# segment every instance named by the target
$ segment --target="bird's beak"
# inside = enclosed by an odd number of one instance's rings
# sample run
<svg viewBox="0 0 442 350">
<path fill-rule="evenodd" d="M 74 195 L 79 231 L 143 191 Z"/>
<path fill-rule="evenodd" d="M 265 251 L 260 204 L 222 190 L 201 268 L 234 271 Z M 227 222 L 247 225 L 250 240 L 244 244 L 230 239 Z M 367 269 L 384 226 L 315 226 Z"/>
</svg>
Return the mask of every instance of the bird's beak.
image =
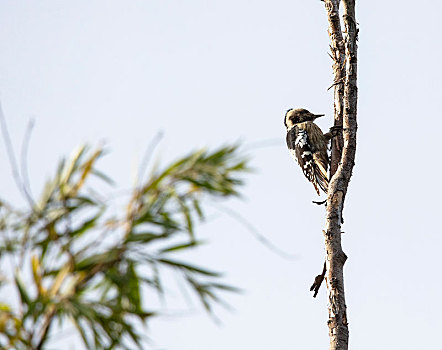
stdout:
<svg viewBox="0 0 442 350">
<path fill-rule="evenodd" d="M 326 115 L 324 114 L 320 114 L 322 115 L 314 115 L 314 119 L 324 116 Z"/>
</svg>

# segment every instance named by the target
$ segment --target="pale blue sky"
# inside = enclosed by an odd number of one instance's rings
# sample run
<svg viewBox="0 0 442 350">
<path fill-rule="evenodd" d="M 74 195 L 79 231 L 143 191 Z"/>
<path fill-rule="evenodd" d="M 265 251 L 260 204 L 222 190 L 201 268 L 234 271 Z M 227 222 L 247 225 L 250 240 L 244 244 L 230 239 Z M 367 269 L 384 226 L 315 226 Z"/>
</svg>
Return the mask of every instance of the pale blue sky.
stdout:
<svg viewBox="0 0 442 350">
<path fill-rule="evenodd" d="M 54 172 L 55 162 L 85 140 L 94 144 L 105 139 L 112 151 L 101 164 L 123 188 L 130 185 L 145 147 L 160 129 L 166 133 L 158 150 L 165 162 L 198 147 L 242 140 L 247 144 L 272 140 L 272 146 L 252 149 L 252 165 L 259 171 L 249 177 L 242 201 L 228 203 L 250 221 L 274 244 L 300 257 L 294 261 L 283 260 L 261 245 L 241 225 L 224 215 L 200 228 L 201 237 L 210 242 L 192 257 L 199 262 L 226 272 L 226 280 L 245 289 L 244 295 L 226 297 L 236 311 L 217 310 L 223 325 L 213 324 L 196 303 L 189 306 L 178 297 L 169 301 L 170 316 L 151 321 L 152 348 L 173 350 L 270 349 L 325 349 L 328 345 L 326 298 L 324 287 L 315 300 L 308 289 L 315 275 L 321 271 L 324 253 L 323 244 L 324 209 L 310 204 L 316 195 L 286 151 L 283 115 L 289 107 L 305 107 L 316 113 L 327 113 L 318 123 L 326 130 L 332 123 L 331 61 L 328 55 L 327 19 L 322 2 L 293 0 L 255 1 L 152 0 L 136 1 L 26 1 L 4 0 L 0 2 L 0 95 L 15 146 L 18 150 L 29 118 L 36 120 L 29 153 L 29 169 L 33 191 L 37 195 L 45 179 Z M 439 158 L 442 100 L 441 2 L 383 1 L 358 2 L 357 19 L 360 25 L 359 60 L 359 129 L 356 165 L 346 204 L 343 246 L 349 258 L 345 267 L 345 277 L 351 349 L 441 349 L 442 303 L 438 295 L 442 286 L 439 267 L 442 238 L 440 219 L 442 191 L 438 180 L 442 169 Z M 18 201 L 3 143 L 0 147 L 1 196 Z M 74 338 L 69 336 L 56 343 L 53 349 L 79 348 Z M 189 308 L 191 316 L 181 316 Z"/>
</svg>

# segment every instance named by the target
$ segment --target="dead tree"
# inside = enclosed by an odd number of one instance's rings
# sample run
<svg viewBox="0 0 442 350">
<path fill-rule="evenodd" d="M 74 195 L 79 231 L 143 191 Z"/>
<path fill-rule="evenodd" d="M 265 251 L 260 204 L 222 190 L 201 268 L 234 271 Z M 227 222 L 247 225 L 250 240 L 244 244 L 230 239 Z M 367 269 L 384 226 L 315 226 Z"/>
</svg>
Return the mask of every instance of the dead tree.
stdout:
<svg viewBox="0 0 442 350">
<path fill-rule="evenodd" d="M 343 0 L 343 19 L 344 31 L 342 31 L 339 10 L 340 0 L 324 0 L 328 18 L 331 55 L 333 62 L 334 86 L 334 127 L 343 131 L 332 140 L 330 175 L 330 183 L 328 189 L 326 212 L 326 223 L 324 232 L 326 256 L 324 269 L 321 275 L 317 276 L 311 290 L 315 291 L 315 297 L 325 276 L 327 286 L 328 306 L 329 317 L 328 322 L 331 350 L 347 350 L 349 334 L 344 290 L 343 267 L 347 257 L 341 247 L 341 225 L 343 221 L 343 212 L 344 202 L 355 161 L 357 122 L 357 43 L 358 31 L 355 16 L 355 0 Z"/>
</svg>

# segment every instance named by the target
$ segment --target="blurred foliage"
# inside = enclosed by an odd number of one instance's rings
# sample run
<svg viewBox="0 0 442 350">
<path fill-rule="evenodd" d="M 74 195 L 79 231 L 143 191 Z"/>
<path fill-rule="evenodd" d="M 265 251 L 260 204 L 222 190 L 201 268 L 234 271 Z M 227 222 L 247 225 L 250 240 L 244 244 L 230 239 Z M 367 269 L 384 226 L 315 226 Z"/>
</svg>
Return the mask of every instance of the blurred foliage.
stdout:
<svg viewBox="0 0 442 350">
<path fill-rule="evenodd" d="M 217 292 L 236 289 L 219 282 L 221 274 L 173 257 L 179 252 L 186 251 L 200 244 L 195 236 L 195 224 L 204 217 L 202 205 L 210 196 L 233 197 L 242 183 L 239 176 L 248 169 L 244 158 L 240 157 L 236 146 L 227 146 L 211 152 L 204 150 L 195 152 L 175 162 L 163 170 L 153 170 L 147 180 L 140 183 L 130 193 L 127 205 L 120 211 L 111 210 L 114 200 L 105 200 L 97 192 L 86 189 L 86 185 L 94 176 L 108 183 L 110 178 L 96 169 L 96 163 L 103 155 L 103 149 L 92 150 L 83 146 L 68 160 L 60 162 L 54 178 L 48 181 L 38 201 L 32 202 L 28 210 L 14 209 L 4 201 L 0 201 L 0 265 L 3 271 L 10 270 L 11 274 L 0 274 L 0 287 L 9 298 L 0 302 L 0 349 L 45 349 L 50 341 L 50 329 L 70 322 L 81 337 L 87 349 L 124 349 L 143 348 L 145 338 L 143 330 L 147 320 L 156 314 L 142 298 L 146 288 L 163 295 L 167 289 L 163 285 L 161 275 L 165 268 L 178 273 L 196 294 L 209 313 L 214 303 L 220 300 Z"/>
</svg>

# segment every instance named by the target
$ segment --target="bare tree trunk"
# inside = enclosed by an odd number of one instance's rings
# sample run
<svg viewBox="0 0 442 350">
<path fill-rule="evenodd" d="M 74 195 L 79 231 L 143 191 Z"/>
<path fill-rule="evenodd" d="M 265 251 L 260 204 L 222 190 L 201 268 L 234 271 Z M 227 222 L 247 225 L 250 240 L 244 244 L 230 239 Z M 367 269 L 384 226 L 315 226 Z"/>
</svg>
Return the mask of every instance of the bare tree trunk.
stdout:
<svg viewBox="0 0 442 350">
<path fill-rule="evenodd" d="M 343 126 L 343 113 L 344 79 L 345 75 L 344 62 L 345 52 L 344 43 L 339 16 L 339 4 L 340 0 L 325 0 L 325 6 L 327 11 L 329 24 L 330 49 L 331 51 L 330 56 L 333 60 L 334 88 L 334 126 Z M 342 133 L 332 139 L 332 146 L 330 172 L 330 179 L 337 170 L 341 157 L 343 141 Z"/>
<path fill-rule="evenodd" d="M 347 350 L 349 336 L 344 289 L 343 267 L 347 257 L 341 247 L 341 227 L 344 202 L 355 159 L 357 122 L 356 123 L 357 100 L 357 47 L 356 43 L 357 37 L 357 31 L 355 17 L 355 0 L 343 0 L 343 20 L 346 34 L 344 39 L 342 34 L 339 16 L 339 6 L 340 0 L 324 0 L 328 16 L 332 55 L 334 62 L 333 66 L 334 76 L 334 98 L 335 126 L 343 126 L 342 138 L 337 138 L 332 145 L 331 181 L 328 190 L 326 218 L 326 223 L 324 232 L 326 253 L 326 275 L 329 318 L 328 322 L 331 350 Z"/>
</svg>

